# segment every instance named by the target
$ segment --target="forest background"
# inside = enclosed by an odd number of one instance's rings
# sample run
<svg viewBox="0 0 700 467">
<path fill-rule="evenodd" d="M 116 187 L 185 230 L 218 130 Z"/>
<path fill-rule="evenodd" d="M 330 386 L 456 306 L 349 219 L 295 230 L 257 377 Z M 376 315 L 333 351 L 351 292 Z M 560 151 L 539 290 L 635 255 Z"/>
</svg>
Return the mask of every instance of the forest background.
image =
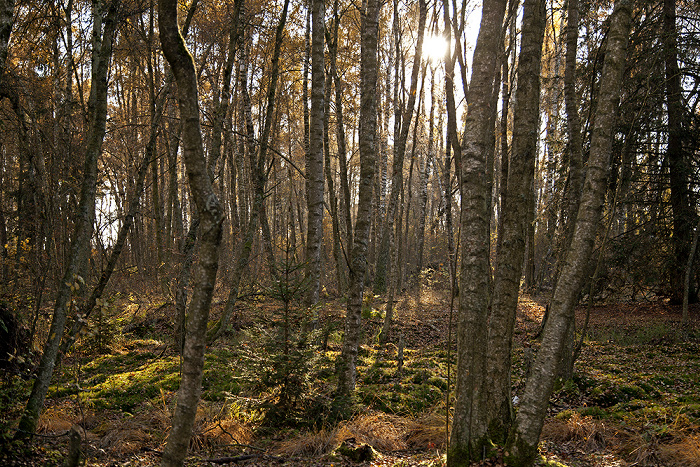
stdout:
<svg viewBox="0 0 700 467">
<path fill-rule="evenodd" d="M 9 408 L 2 440 L 17 449 L 33 437 L 63 396 L 97 409 L 112 388 L 94 389 L 119 372 L 107 366 L 95 372 L 90 392 L 81 387 L 82 369 L 131 346 L 154 358 L 160 377 L 173 376 L 172 384 L 151 385 L 150 404 L 162 403 L 167 417 L 161 465 L 182 465 L 197 428 L 204 373 L 213 356 L 240 362 L 217 397 L 223 410 L 245 412 L 249 426 L 326 428 L 357 416 L 368 375 L 367 352 L 379 352 L 394 363 L 399 378 L 390 392 L 399 399 L 407 341 L 404 319 L 409 309 L 438 308 L 439 350 L 433 384 L 421 380 L 420 412 L 447 411 L 447 431 L 428 443 L 444 450 L 448 466 L 499 458 L 512 465 L 531 465 L 539 459 L 538 447 L 551 396 L 566 381 L 586 393 L 573 368 L 582 353 L 590 314 L 577 321 L 576 304 L 652 302 L 678 309 L 680 333 L 671 333 L 685 362 L 698 338 L 689 304 L 697 301 L 700 282 L 695 258 L 698 236 L 698 4 L 690 1 L 582 1 L 402 2 L 243 2 L 106 0 L 43 2 L 1 0 L 0 7 L 0 227 L 3 392 Z M 540 326 L 528 333 L 522 309 L 527 292 L 545 306 Z M 697 399 L 688 395 L 688 429 L 673 442 L 697 448 Z M 659 388 L 640 389 L 653 400 Z"/>
</svg>

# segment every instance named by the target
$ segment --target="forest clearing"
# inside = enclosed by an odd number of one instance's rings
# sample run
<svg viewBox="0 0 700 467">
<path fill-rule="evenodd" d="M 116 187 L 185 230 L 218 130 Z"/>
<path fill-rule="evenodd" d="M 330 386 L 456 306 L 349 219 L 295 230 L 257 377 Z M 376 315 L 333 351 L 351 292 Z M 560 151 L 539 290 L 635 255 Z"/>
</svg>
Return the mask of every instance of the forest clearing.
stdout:
<svg viewBox="0 0 700 467">
<path fill-rule="evenodd" d="M 321 322 L 328 335 L 313 343 L 311 352 L 291 356 L 294 366 L 286 369 L 300 387 L 285 387 L 283 375 L 274 373 L 273 364 L 284 365 L 281 335 L 282 307 L 267 297 L 243 302 L 236 313 L 235 328 L 206 352 L 202 397 L 186 464 L 190 466 L 239 465 L 341 466 L 350 465 L 403 466 L 443 466 L 445 461 L 445 405 L 447 390 L 449 291 L 438 288 L 404 293 L 396 306 L 396 331 L 405 342 L 403 366 L 399 371 L 396 344 L 378 345 L 381 322 L 379 298 L 366 309 L 367 325 L 358 364 L 357 411 L 345 422 L 331 423 L 327 418 L 333 387 L 333 365 L 340 349 L 341 302 L 331 301 L 321 307 Z M 690 327 L 680 330 L 680 310 L 661 301 L 644 302 L 599 304 L 592 308 L 589 329 L 573 378 L 554 390 L 543 432 L 539 465 L 581 467 L 644 466 L 699 466 L 700 458 L 700 306 L 692 305 Z M 169 425 L 178 386 L 179 356 L 171 350 L 173 305 L 143 289 L 122 293 L 108 315 L 81 337 L 58 371 L 39 422 L 38 435 L 28 448 L 9 443 L 29 388 L 26 374 L 3 379 L 0 395 L 2 437 L 5 443 L 0 463 L 7 466 L 62 465 L 70 444 L 66 434 L 73 426 L 78 429 L 87 466 L 157 466 Z M 534 346 L 545 308 L 526 295 L 519 305 L 514 347 L 513 386 L 516 396 L 522 390 L 526 368 L 522 350 Z M 373 460 L 357 462 L 342 453 L 341 445 L 346 439 L 373 447 Z M 290 336 L 296 344 L 303 322 L 299 310 L 294 310 Z M 497 455 L 472 465 L 503 466 Z M 585 321 L 585 308 L 577 309 L 577 324 Z M 280 391 L 289 391 L 290 401 L 282 403 Z M 214 316 L 222 307 L 214 304 Z"/>
</svg>

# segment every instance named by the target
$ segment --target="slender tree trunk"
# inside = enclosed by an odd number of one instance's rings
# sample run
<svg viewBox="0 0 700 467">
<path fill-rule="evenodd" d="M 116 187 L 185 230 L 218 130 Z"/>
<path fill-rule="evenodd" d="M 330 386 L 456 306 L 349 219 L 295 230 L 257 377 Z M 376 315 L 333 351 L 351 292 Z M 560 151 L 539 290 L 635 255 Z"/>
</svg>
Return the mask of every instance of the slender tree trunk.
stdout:
<svg viewBox="0 0 700 467">
<path fill-rule="evenodd" d="M 151 122 L 149 139 L 144 152 L 144 156 L 139 165 L 136 177 L 135 187 L 131 193 L 128 203 L 128 210 L 117 234 L 117 238 L 112 248 L 106 265 L 103 269 L 99 280 L 86 303 L 80 309 L 78 314 L 83 318 L 75 321 L 69 334 L 65 337 L 61 346 L 61 353 L 65 354 L 72 345 L 86 321 L 101 298 L 114 270 L 125 245 L 127 237 L 140 206 L 140 200 L 144 190 L 145 179 L 150 161 L 155 160 L 156 141 L 166 99 L 170 93 L 172 76 L 169 76 L 164 87 L 161 91 L 154 110 L 154 114 Z"/>
<path fill-rule="evenodd" d="M 455 166 L 457 171 L 461 161 L 462 147 L 457 130 L 457 121 L 456 106 L 454 94 L 454 81 L 455 55 L 459 53 L 459 46 L 454 53 L 451 47 L 452 41 L 452 21 L 449 14 L 450 8 L 448 0 L 443 0 L 443 14 L 448 46 L 445 59 L 445 101 L 447 113 L 447 127 L 444 151 L 444 161 L 443 172 L 444 184 L 442 188 L 447 239 L 447 250 L 451 284 L 457 284 L 457 290 L 459 286 L 455 280 L 456 266 L 452 267 L 456 261 L 456 257 L 454 245 L 452 210 L 452 177 L 451 173 L 452 157 L 453 152 L 455 156 Z M 453 294 L 459 294 L 456 289 Z"/>
<path fill-rule="evenodd" d="M 561 357 L 567 330 L 572 324 L 574 317 L 574 308 L 585 277 L 599 224 L 607 185 L 615 124 L 625 62 L 625 57 L 631 26 L 632 1 L 628 0 L 617 0 L 611 17 L 594 126 L 592 130 L 590 154 L 585 182 L 573 238 L 552 299 L 549 318 L 543 333 L 542 345 L 538 352 L 522 398 L 514 429 L 509 441 L 507 462 L 515 466 L 528 466 L 533 465 L 548 403 L 556 377 L 556 371 Z"/>
<path fill-rule="evenodd" d="M 5 97 L 9 97 L 5 74 L 9 42 L 13 24 L 15 0 L 0 0 L 0 102 Z M 0 195 L 0 252 L 2 263 L 0 279 L 4 283 L 8 283 L 10 274 L 9 263 L 9 257 L 6 245 L 8 244 L 7 227 L 7 223 L 2 205 L 4 206 L 3 198 L 4 190 Z M 4 160 L 5 148 L 0 148 L 3 160 L 0 160 L 3 172 L 0 176 L 0 186 L 4 186 L 5 173 L 5 162 Z M 34 334 L 34 330 L 32 329 L 31 337 L 33 338 Z"/>
<path fill-rule="evenodd" d="M 342 196 L 341 208 L 343 216 L 345 228 L 345 248 L 349 251 L 344 251 L 344 258 L 347 265 L 349 252 L 353 244 L 353 239 L 351 209 L 352 202 L 348 177 L 346 138 L 345 133 L 343 111 L 342 84 L 337 72 L 336 60 L 330 61 L 330 67 L 335 89 L 336 138 L 338 151 L 340 185 Z M 334 9 L 335 23 L 339 24 L 340 20 L 338 16 L 337 0 Z"/>
<path fill-rule="evenodd" d="M 186 455 L 200 397 L 208 317 L 218 269 L 219 251 L 222 235 L 223 212 L 213 189 L 204 154 L 201 125 L 196 71 L 193 60 L 180 33 L 177 18 L 177 0 L 160 0 L 159 5 L 159 27 L 161 43 L 164 54 L 171 67 L 177 83 L 180 114 L 183 125 L 183 154 L 192 197 L 201 221 L 201 238 L 198 268 L 195 273 L 194 291 L 188 314 L 187 331 L 183 353 L 182 374 L 177 404 L 173 418 L 172 426 L 162 458 L 161 466 L 181 466 Z"/>
<path fill-rule="evenodd" d="M 512 153 L 509 168 L 507 195 L 502 205 L 502 230 L 498 233 L 501 238 L 489 323 L 489 335 L 487 357 L 489 363 L 488 376 L 484 382 L 484 392 L 487 396 L 487 424 L 490 438 L 497 443 L 505 442 L 512 418 L 511 395 L 511 364 L 512 342 L 523 264 L 529 216 L 522 214 L 527 212 L 532 194 L 538 135 L 541 56 L 546 14 L 544 0 L 525 0 L 522 23 L 522 33 L 514 111 Z"/>
<path fill-rule="evenodd" d="M 306 161 L 306 189 L 308 218 L 307 222 L 306 277 L 307 285 L 306 306 L 312 306 L 318 302 L 320 289 L 321 247 L 323 236 L 323 230 L 322 226 L 324 189 L 323 162 L 324 83 L 324 25 L 325 5 L 324 0 L 311 0 L 312 16 L 311 47 L 311 96 L 309 150 Z"/>
<path fill-rule="evenodd" d="M 693 265 L 697 251 L 699 235 L 700 235 L 700 216 L 696 225 L 688 260 L 685 268 L 684 281 L 684 292 L 682 308 L 682 325 L 683 329 L 688 329 L 689 315 L 689 295 L 692 272 L 693 272 Z"/>
<path fill-rule="evenodd" d="M 433 157 L 434 145 L 434 124 L 435 102 L 435 90 L 434 69 L 431 68 L 431 79 L 430 98 L 431 104 L 428 122 L 428 140 L 427 153 L 421 160 L 419 171 L 419 205 L 417 235 L 417 271 L 419 278 L 423 268 L 425 237 L 425 227 L 427 211 L 428 195 L 427 184 Z"/>
<path fill-rule="evenodd" d="M 338 202 L 335 189 L 335 184 L 331 162 L 329 138 L 330 126 L 329 118 L 330 114 L 331 90 L 332 81 L 334 76 L 332 72 L 327 74 L 325 84 L 324 115 L 324 142 L 323 140 L 325 162 L 324 165 L 332 221 L 333 237 L 333 253 L 336 269 L 337 286 L 338 294 L 343 296 L 345 287 L 345 272 L 343 255 L 341 251 L 341 243 L 340 224 Z M 326 40 L 328 44 L 329 54 L 329 60 L 333 69 L 337 60 L 338 22 L 337 16 L 338 0 L 334 1 L 334 9 L 336 18 L 333 24 L 332 33 L 329 30 L 326 34 Z"/>
<path fill-rule="evenodd" d="M 86 140 L 86 155 L 79 207 L 71 250 L 63 277 L 59 284 L 49 336 L 45 344 L 37 374 L 25 411 L 16 434 L 16 438 L 26 438 L 35 432 L 40 412 L 44 402 L 52 376 L 67 318 L 72 286 L 78 282 L 78 275 L 84 268 L 90 254 L 90 241 L 93 230 L 94 210 L 97 179 L 97 166 L 106 129 L 108 74 L 113 42 L 116 34 L 119 1 L 110 2 L 105 13 L 105 7 L 100 1 L 96 0 L 92 3 L 93 15 L 92 60 L 92 83 L 88 105 L 90 127 Z"/>
<path fill-rule="evenodd" d="M 399 218 L 396 236 L 394 230 L 394 220 L 398 203 L 399 195 L 403 190 L 403 167 L 408 135 L 416 102 L 417 89 L 422 55 L 423 35 L 425 28 L 427 13 L 427 7 L 424 0 L 419 0 L 419 20 L 417 32 L 417 43 L 414 56 L 408 102 L 401 120 L 399 139 L 395 142 L 394 151 L 392 182 L 388 210 L 381 243 L 383 250 L 386 239 L 387 252 L 379 251 L 377 266 L 377 274 L 375 278 L 375 291 L 382 290 L 381 284 L 388 280 L 390 292 L 388 298 L 384 323 L 380 339 L 383 344 L 388 340 L 393 313 L 393 301 L 395 290 L 395 278 L 400 272 L 390 266 L 399 249 L 395 244 L 400 234 L 402 225 Z M 380 272 L 386 274 L 382 279 Z M 380 262 L 384 264 L 381 268 Z"/>
<path fill-rule="evenodd" d="M 241 242 L 233 275 L 230 285 L 230 292 L 221 318 L 211 330 L 207 339 L 210 344 L 225 332 L 236 303 L 241 280 L 245 269 L 248 265 L 255 235 L 258 229 L 259 216 L 264 212 L 263 208 L 266 179 L 265 167 L 272 124 L 277 84 L 279 72 L 279 59 L 282 45 L 284 28 L 286 23 L 289 0 L 285 0 L 281 16 L 276 29 L 275 44 L 272 60 L 270 81 L 266 97 L 266 113 L 261 136 L 259 153 L 256 152 L 256 148 L 250 96 L 248 90 L 247 72 L 248 66 L 247 53 L 243 52 L 241 62 L 240 84 L 243 103 L 243 111 L 246 129 L 246 150 L 249 156 L 253 182 L 254 199 L 245 235 Z M 241 4 L 239 12 L 245 7 Z"/>
<path fill-rule="evenodd" d="M 376 97 L 378 73 L 377 47 L 379 27 L 378 17 L 381 6 L 378 0 L 364 0 L 361 30 L 361 67 L 360 76 L 361 82 L 359 134 L 360 164 L 360 183 L 358 207 L 354 232 L 354 241 L 350 259 L 349 295 L 342 350 L 338 367 L 338 384 L 336 394 L 336 405 L 341 412 L 347 409 L 354 393 L 356 381 L 356 363 L 361 331 L 361 311 L 364 287 L 364 280 L 367 264 L 367 249 L 372 213 L 372 203 L 377 155 L 377 102 Z"/>
<path fill-rule="evenodd" d="M 568 181 L 564 193 L 564 213 L 562 241 L 558 249 L 561 253 L 555 267 L 554 277 L 558 277 L 565 258 L 565 253 L 570 246 L 572 240 L 584 182 L 583 159 L 583 153 L 580 118 L 578 111 L 580 100 L 576 91 L 576 57 L 578 48 L 579 4 L 578 0 L 569 0 L 567 10 L 566 47 L 564 83 L 564 94 L 567 117 L 569 166 Z M 561 375 L 568 380 L 573 370 L 573 350 L 575 334 L 573 325 L 567 331 L 566 343 L 561 368 Z"/>
<path fill-rule="evenodd" d="M 324 129 L 324 164 L 324 169 L 328 193 L 332 227 L 333 249 L 333 258 L 335 263 L 337 287 L 338 295 L 343 295 L 345 287 L 344 266 L 341 249 L 341 239 L 338 206 L 338 199 L 335 193 L 335 182 L 333 178 L 332 167 L 329 149 L 329 136 L 328 138 L 329 124 L 328 118 L 330 111 L 329 101 L 330 93 L 326 92 L 326 97 Z M 330 90 L 330 75 L 328 75 L 326 82 L 327 89 Z"/>
<path fill-rule="evenodd" d="M 488 182 L 486 178 L 486 149 L 487 133 L 495 129 L 488 124 L 491 111 L 494 80 L 496 75 L 497 53 L 506 6 L 506 0 L 495 0 L 484 3 L 479 33 L 473 59 L 471 80 L 467 97 L 469 105 L 461 154 L 457 159 L 461 163 L 460 188 L 462 198 L 461 211 L 461 243 L 462 247 L 457 330 L 458 362 L 456 372 L 456 394 L 453 425 L 449 443 L 448 466 L 466 465 L 482 456 L 482 450 L 488 440 L 488 430 L 483 386 L 487 375 L 487 365 L 486 354 L 483 350 L 488 347 L 487 319 L 488 315 L 490 276 L 489 263 L 490 237 L 489 232 L 490 214 L 488 210 Z"/>
<path fill-rule="evenodd" d="M 5 77 L 6 61 L 8 54 L 9 41 L 13 25 L 15 0 L 0 0 L 0 98 L 7 97 L 5 86 Z"/>
<path fill-rule="evenodd" d="M 694 214 L 690 202 L 688 183 L 689 174 L 693 171 L 684 152 L 682 123 L 683 115 L 681 76 L 678 64 L 678 54 L 676 20 L 676 0 L 664 0 L 663 9 L 664 27 L 663 40 L 666 80 L 666 96 L 668 123 L 668 142 L 666 156 L 668 161 L 671 193 L 670 197 L 673 216 L 673 246 L 676 266 L 671 266 L 671 299 L 673 303 L 679 304 L 683 303 L 684 279 L 684 269 L 678 266 L 687 264 L 692 240 L 692 226 Z"/>
</svg>

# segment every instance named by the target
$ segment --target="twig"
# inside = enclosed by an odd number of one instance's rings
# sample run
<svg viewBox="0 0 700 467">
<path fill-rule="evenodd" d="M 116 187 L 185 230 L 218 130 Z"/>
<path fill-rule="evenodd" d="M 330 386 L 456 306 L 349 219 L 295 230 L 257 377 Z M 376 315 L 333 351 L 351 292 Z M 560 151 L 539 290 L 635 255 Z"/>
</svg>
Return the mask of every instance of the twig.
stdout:
<svg viewBox="0 0 700 467">
<path fill-rule="evenodd" d="M 242 455 L 230 457 L 212 458 L 203 460 L 206 462 L 217 464 L 235 463 L 246 460 L 263 456 L 263 454 L 248 454 L 246 455 Z"/>
<path fill-rule="evenodd" d="M 235 463 L 255 458 L 262 457 L 266 459 L 273 460 L 280 462 L 284 460 L 283 458 L 276 456 L 269 455 L 262 453 L 257 454 L 246 454 L 230 457 L 212 458 L 202 460 L 205 462 L 217 464 Z"/>
</svg>

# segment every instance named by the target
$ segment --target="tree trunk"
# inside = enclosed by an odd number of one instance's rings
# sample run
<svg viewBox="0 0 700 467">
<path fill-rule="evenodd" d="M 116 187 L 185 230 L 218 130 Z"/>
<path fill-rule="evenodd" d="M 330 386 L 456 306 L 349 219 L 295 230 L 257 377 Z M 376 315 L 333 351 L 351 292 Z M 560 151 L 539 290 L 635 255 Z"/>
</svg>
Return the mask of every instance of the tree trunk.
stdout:
<svg viewBox="0 0 700 467">
<path fill-rule="evenodd" d="M 557 249 L 560 253 L 555 265 L 554 278 L 559 277 L 565 257 L 572 240 L 582 192 L 584 179 L 584 162 L 580 118 L 578 111 L 580 100 L 576 91 L 576 61 L 578 37 L 579 15 L 579 0 L 569 0 L 567 10 L 566 47 L 564 83 L 564 94 L 567 117 L 568 137 L 567 149 L 569 158 L 568 177 L 563 196 L 564 201 L 563 228 L 560 245 Z M 568 378 L 573 370 L 573 350 L 575 337 L 574 326 L 568 328 L 560 376 Z"/>
<path fill-rule="evenodd" d="M 4 77 L 6 65 L 6 61 L 8 54 L 9 39 L 11 34 L 13 24 L 14 14 L 15 0 L 0 0 L 0 97 L 4 97 L 6 92 L 4 86 Z"/>
<path fill-rule="evenodd" d="M 694 213 L 690 203 L 688 180 L 692 170 L 683 149 L 683 133 L 682 124 L 683 114 L 681 76 L 678 64 L 678 53 L 676 23 L 676 0 L 664 0 L 663 9 L 664 26 L 663 41 L 665 63 L 666 97 L 668 124 L 668 142 L 666 156 L 668 161 L 670 182 L 670 198 L 673 217 L 673 242 L 675 266 L 671 266 L 671 303 L 681 304 L 683 300 L 684 282 L 684 269 L 679 266 L 687 264 L 692 240 L 692 228 Z"/>
<path fill-rule="evenodd" d="M 93 17 L 92 60 L 92 83 L 88 105 L 89 119 L 89 133 L 86 138 L 86 155 L 79 207 L 71 250 L 63 277 L 59 284 L 49 336 L 45 344 L 37 374 L 24 414 L 20 422 L 16 437 L 23 438 L 30 436 L 35 432 L 40 412 L 42 408 L 53 373 L 65 327 L 72 286 L 79 282 L 78 275 L 88 260 L 90 251 L 90 240 L 92 236 L 97 178 L 97 166 L 106 129 L 108 77 L 108 72 L 117 25 L 117 18 L 120 2 L 116 1 L 110 3 L 103 21 L 104 7 L 100 1 L 96 0 L 92 3 Z"/>
<path fill-rule="evenodd" d="M 322 220 L 323 216 L 324 181 L 323 172 L 323 133 L 324 111 L 324 25 L 325 5 L 324 0 L 312 0 L 311 63 L 311 96 L 309 150 L 306 161 L 306 187 L 308 219 L 307 223 L 306 276 L 307 285 L 306 306 L 312 306 L 318 302 L 320 289 L 321 247 L 323 236 Z"/>
<path fill-rule="evenodd" d="M 192 198 L 196 206 L 201 225 L 201 241 L 198 267 L 195 273 L 195 286 L 188 314 L 187 330 L 183 355 L 182 374 L 178 398 L 171 429 L 163 455 L 161 466 L 178 466 L 182 464 L 186 455 L 200 397 L 208 317 L 218 269 L 219 247 L 221 242 L 223 217 L 221 206 L 214 192 L 208 171 L 203 147 L 196 71 L 192 57 L 189 53 L 179 30 L 177 19 L 177 0 L 159 0 L 159 27 L 161 43 L 164 54 L 171 67 L 177 83 L 179 105 L 183 139 L 182 143 L 183 153 Z"/>
<path fill-rule="evenodd" d="M 378 0 L 364 0 L 361 30 L 361 68 L 360 75 L 361 83 L 359 133 L 360 167 L 360 182 L 358 207 L 353 237 L 354 241 L 350 259 L 349 294 L 342 350 L 338 367 L 338 383 L 335 402 L 337 410 L 341 414 L 348 409 L 354 393 L 356 381 L 356 363 L 361 331 L 361 312 L 364 287 L 364 281 L 367 263 L 367 249 L 372 213 L 372 203 L 377 155 L 376 139 L 377 135 L 377 104 L 376 95 L 378 74 L 377 49 L 379 26 L 378 18 L 381 5 Z"/>
<path fill-rule="evenodd" d="M 489 247 L 490 243 L 488 201 L 486 170 L 486 149 L 487 133 L 495 129 L 488 124 L 491 111 L 494 80 L 496 73 L 498 49 L 506 4 L 505 0 L 484 2 L 479 33 L 473 59 L 472 72 L 467 99 L 469 103 L 469 112 L 466 119 L 465 133 L 459 160 L 461 165 L 460 188 L 462 198 L 461 213 L 461 239 L 462 251 L 457 332 L 458 359 L 456 373 L 456 394 L 453 425 L 449 443 L 448 466 L 468 465 L 471 460 L 479 459 L 488 441 L 488 427 L 486 423 L 484 384 L 487 373 L 486 353 L 482 350 L 488 347 L 487 321 L 488 316 L 490 276 L 489 263 Z"/>
<path fill-rule="evenodd" d="M 272 124 L 277 84 L 279 72 L 279 60 L 282 44 L 283 34 L 288 12 L 289 0 L 285 1 L 276 30 L 274 51 L 272 59 L 270 80 L 266 96 L 266 113 L 262 133 L 259 140 L 260 148 L 256 157 L 256 144 L 247 76 L 248 64 L 247 53 L 243 50 L 240 67 L 241 72 L 239 77 L 243 104 L 243 111 L 246 130 L 246 150 L 248 154 L 252 174 L 254 199 L 245 235 L 240 244 L 232 279 L 229 284 L 230 292 L 221 318 L 210 331 L 207 340 L 210 344 L 225 332 L 236 303 L 241 280 L 245 269 L 248 265 L 255 235 L 257 231 L 260 215 L 264 213 L 263 205 L 265 197 L 265 190 L 266 178 L 265 167 Z M 237 11 L 244 11 L 243 0 L 239 0 L 241 4 Z"/>
<path fill-rule="evenodd" d="M 331 162 L 329 138 L 330 126 L 329 120 L 330 116 L 331 88 L 334 73 L 327 73 L 325 85 L 324 114 L 324 153 L 325 161 L 324 165 L 332 221 L 333 237 L 333 253 L 336 269 L 337 287 L 338 295 L 343 296 L 345 288 L 345 263 L 342 252 L 338 198 L 336 195 L 335 184 Z M 338 0 L 334 1 L 334 10 L 335 20 L 332 27 L 332 36 L 330 30 L 326 34 L 329 52 L 329 60 L 331 64 L 331 68 L 335 69 L 337 58 L 338 29 L 339 23 L 337 16 Z"/>
<path fill-rule="evenodd" d="M 423 33 L 425 28 L 427 13 L 427 8 L 425 0 L 419 0 L 419 20 L 417 32 L 417 43 L 414 56 L 408 102 L 401 120 L 399 138 L 395 143 L 394 150 L 392 182 L 387 217 L 382 235 L 381 245 L 383 250 L 386 242 L 387 252 L 380 251 L 377 260 L 377 274 L 375 278 L 375 291 L 383 289 L 377 285 L 386 284 L 387 278 L 391 293 L 389 294 L 383 328 L 380 339 L 383 344 L 387 341 L 389 334 L 393 312 L 393 299 L 395 291 L 395 276 L 400 272 L 391 267 L 392 262 L 397 253 L 395 242 L 397 241 L 394 229 L 395 218 L 399 195 L 403 190 L 403 167 L 408 135 L 416 102 L 416 98 L 422 53 L 423 39 Z M 401 231 L 401 222 L 399 221 L 397 230 L 399 236 Z M 385 275 L 382 279 L 380 275 L 381 271 Z"/>
<path fill-rule="evenodd" d="M 103 269 L 99 280 L 86 303 L 82 305 L 78 314 L 82 319 L 75 321 L 69 334 L 63 340 L 61 347 L 61 353 L 65 354 L 74 342 L 80 331 L 86 323 L 88 318 L 100 299 L 110 279 L 126 243 L 127 237 L 139 208 L 141 196 L 144 190 L 145 178 L 149 165 L 149 161 L 156 160 L 155 153 L 158 130 L 163 114 L 163 109 L 166 99 L 170 93 L 172 77 L 170 75 L 160 93 L 154 109 L 150 127 L 150 136 L 144 152 L 144 156 L 139 165 L 136 177 L 135 186 L 128 201 L 128 211 L 117 234 L 117 238 L 112 248 L 106 265 Z"/>
<path fill-rule="evenodd" d="M 345 229 L 345 243 L 344 258 L 347 265 L 349 252 L 353 244 L 353 239 L 351 209 L 352 202 L 348 178 L 346 139 L 344 126 L 343 109 L 342 88 L 341 81 L 338 75 L 336 65 L 336 60 L 332 60 L 330 64 L 331 74 L 332 74 L 335 87 L 335 103 L 336 123 L 338 155 L 342 198 L 341 208 L 343 216 Z M 336 24 L 340 24 L 336 6 L 334 10 Z"/>
<path fill-rule="evenodd" d="M 423 268 L 425 237 L 425 225 L 427 212 L 428 194 L 427 190 L 428 178 L 433 157 L 434 145 L 434 125 L 435 103 L 435 90 L 434 69 L 431 68 L 431 79 L 430 98 L 431 104 L 429 116 L 428 143 L 426 155 L 421 158 L 419 173 L 419 205 L 417 235 L 417 273 L 419 278 Z"/>
<path fill-rule="evenodd" d="M 512 343 L 528 227 L 529 215 L 523 215 L 530 207 L 536 159 L 538 137 L 541 57 L 546 15 L 544 0 L 525 0 L 523 9 L 522 34 L 514 109 L 512 150 L 507 183 L 507 196 L 502 202 L 502 229 L 499 233 L 500 241 L 493 295 L 489 320 L 487 360 L 489 364 L 489 374 L 483 384 L 487 403 L 487 424 L 490 438 L 497 443 L 505 442 L 512 416 L 511 399 L 511 365 Z"/>
<path fill-rule="evenodd" d="M 447 127 L 444 151 L 444 162 L 443 169 L 444 185 L 441 191 L 443 195 L 444 211 L 447 239 L 447 249 L 450 277 L 450 283 L 460 288 L 455 279 L 456 267 L 456 259 L 454 243 L 452 212 L 452 180 L 451 169 L 452 153 L 455 153 L 455 164 L 456 170 L 460 163 L 462 148 L 457 129 L 457 118 L 454 91 L 454 79 L 455 57 L 451 47 L 452 39 L 452 26 L 449 14 L 449 4 L 448 0 L 443 0 L 443 11 L 448 47 L 445 59 L 445 100 L 447 115 Z M 453 290 L 453 294 L 457 295 L 458 291 Z"/>
<path fill-rule="evenodd" d="M 516 419 L 515 428 L 509 440 L 509 455 L 507 461 L 517 466 L 532 466 L 537 453 L 537 447 L 549 399 L 556 377 L 556 372 L 562 353 L 566 334 L 574 319 L 574 308 L 585 277 L 599 224 L 607 183 L 617 110 L 625 62 L 625 56 L 631 25 L 631 0 L 617 0 L 611 18 L 594 126 L 592 130 L 590 154 L 584 188 L 571 245 L 567 252 L 565 262 L 552 299 L 549 318 L 543 333 L 542 345 L 537 355 L 521 401 L 521 406 Z"/>
</svg>

